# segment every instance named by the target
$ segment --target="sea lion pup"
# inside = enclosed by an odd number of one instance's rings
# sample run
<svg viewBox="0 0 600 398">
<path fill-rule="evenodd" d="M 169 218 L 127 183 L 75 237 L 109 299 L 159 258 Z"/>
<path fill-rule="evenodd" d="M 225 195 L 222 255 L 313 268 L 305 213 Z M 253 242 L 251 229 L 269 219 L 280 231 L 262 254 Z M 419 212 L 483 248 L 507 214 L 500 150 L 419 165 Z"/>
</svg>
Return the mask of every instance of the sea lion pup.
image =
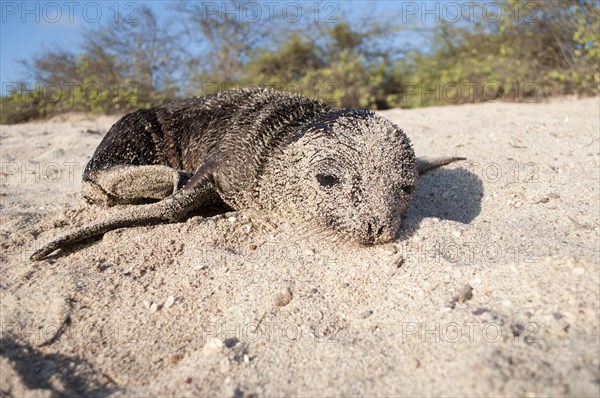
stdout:
<svg viewBox="0 0 600 398">
<path fill-rule="evenodd" d="M 335 234 L 337 238 L 364 244 L 376 244 L 393 240 L 400 226 L 402 214 L 410 201 L 419 173 L 451 162 L 459 158 L 416 159 L 408 138 L 398 126 L 370 111 L 349 109 L 332 109 L 324 103 L 297 95 L 266 89 L 255 88 L 229 91 L 176 101 L 160 106 L 127 114 L 114 124 L 102 141 L 84 170 L 82 194 L 87 201 L 110 206 L 116 204 L 137 204 L 110 214 L 106 218 L 74 230 L 45 245 L 30 257 L 39 261 L 56 250 L 118 228 L 181 221 L 200 208 L 222 201 L 234 210 L 250 208 L 312 223 Z"/>
</svg>

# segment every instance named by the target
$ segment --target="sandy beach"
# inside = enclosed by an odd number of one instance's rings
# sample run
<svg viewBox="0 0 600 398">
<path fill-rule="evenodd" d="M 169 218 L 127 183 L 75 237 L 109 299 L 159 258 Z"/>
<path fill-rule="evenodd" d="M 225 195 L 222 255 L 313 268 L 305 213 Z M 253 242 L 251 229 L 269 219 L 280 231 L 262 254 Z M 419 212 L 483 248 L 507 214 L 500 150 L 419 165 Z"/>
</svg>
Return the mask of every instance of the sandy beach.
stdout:
<svg viewBox="0 0 600 398">
<path fill-rule="evenodd" d="M 600 396 L 600 97 L 579 99 L 563 98 L 538 103 L 490 103 L 379 112 L 406 130 L 418 156 L 456 155 L 468 158 L 422 176 L 396 243 L 371 247 L 328 242 L 272 215 L 246 211 L 193 217 L 181 223 L 115 230 L 39 263 L 28 260 L 32 252 L 54 237 L 115 210 L 85 205 L 79 196 L 82 170 L 116 117 L 71 114 L 44 121 L 0 126 L 1 176 L 0 227 L 2 250 L 0 256 L 0 395 L 17 397 L 86 396 L 210 396 L 233 397 L 293 396 Z"/>
</svg>

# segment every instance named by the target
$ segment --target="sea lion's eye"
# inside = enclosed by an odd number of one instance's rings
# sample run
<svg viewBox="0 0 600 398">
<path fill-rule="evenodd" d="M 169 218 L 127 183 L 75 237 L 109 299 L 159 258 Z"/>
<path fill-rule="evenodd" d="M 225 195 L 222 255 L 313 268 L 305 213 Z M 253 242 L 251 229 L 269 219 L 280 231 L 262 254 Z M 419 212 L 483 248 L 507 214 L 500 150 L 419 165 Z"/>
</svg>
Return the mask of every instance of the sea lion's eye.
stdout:
<svg viewBox="0 0 600 398">
<path fill-rule="evenodd" d="M 330 188 L 340 182 L 339 178 L 337 176 L 329 174 L 318 174 L 317 173 L 316 178 L 320 185 L 327 188 Z"/>
<path fill-rule="evenodd" d="M 414 186 L 403 186 L 401 189 L 405 194 L 410 195 L 412 194 L 414 190 Z"/>
</svg>

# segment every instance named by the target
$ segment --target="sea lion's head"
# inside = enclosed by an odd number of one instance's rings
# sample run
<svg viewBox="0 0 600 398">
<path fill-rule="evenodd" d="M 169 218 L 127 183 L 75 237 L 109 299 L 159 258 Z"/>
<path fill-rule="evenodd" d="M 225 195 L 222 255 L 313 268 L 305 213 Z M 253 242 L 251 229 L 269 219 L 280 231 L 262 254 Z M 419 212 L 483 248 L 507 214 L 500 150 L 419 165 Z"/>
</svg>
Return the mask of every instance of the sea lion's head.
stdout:
<svg viewBox="0 0 600 398">
<path fill-rule="evenodd" d="M 393 241 L 400 227 L 401 216 L 408 205 L 418 178 L 414 152 L 407 137 L 400 128 L 388 120 L 369 111 L 343 109 L 329 111 L 317 120 L 301 128 L 293 137 L 289 137 L 266 167 L 259 189 L 260 202 L 265 203 L 268 208 L 287 217 L 300 219 L 327 231 L 332 231 L 337 238 L 367 244 L 375 244 Z"/>
</svg>

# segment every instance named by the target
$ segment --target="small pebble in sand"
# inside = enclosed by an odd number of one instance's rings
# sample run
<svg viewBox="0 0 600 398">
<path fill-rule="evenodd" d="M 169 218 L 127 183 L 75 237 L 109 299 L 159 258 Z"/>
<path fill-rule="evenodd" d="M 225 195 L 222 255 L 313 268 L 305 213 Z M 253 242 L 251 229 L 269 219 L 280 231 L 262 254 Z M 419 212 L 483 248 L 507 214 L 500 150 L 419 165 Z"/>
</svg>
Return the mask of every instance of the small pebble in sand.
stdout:
<svg viewBox="0 0 600 398">
<path fill-rule="evenodd" d="M 552 199 L 559 199 L 560 197 L 559 195 L 553 192 L 551 192 L 547 194 L 548 197 Z"/>
<path fill-rule="evenodd" d="M 460 231 L 456 230 L 455 229 L 452 233 L 452 235 L 456 237 L 459 237 L 463 234 Z"/>
<path fill-rule="evenodd" d="M 464 285 L 459 294 L 458 299 L 459 302 L 463 303 L 473 298 L 473 289 L 470 285 L 466 284 L 468 285 Z"/>
<path fill-rule="evenodd" d="M 278 307 L 282 307 L 288 305 L 292 299 L 292 294 L 291 290 L 288 288 L 283 292 L 281 292 L 277 294 L 274 300 L 274 306 Z"/>
<path fill-rule="evenodd" d="M 473 297 L 473 293 L 472 292 L 473 290 L 471 286 L 467 284 L 468 285 L 464 285 L 458 295 L 453 297 L 449 305 L 450 308 L 455 308 L 457 302 L 459 302 L 463 303 L 469 300 Z"/>
<path fill-rule="evenodd" d="M 564 315 L 558 312 L 553 312 L 552 315 L 555 320 L 559 320 L 564 317 Z"/>
<path fill-rule="evenodd" d="M 518 322 L 511 324 L 510 328 L 513 335 L 513 336 L 517 337 L 521 335 L 525 329 L 524 325 L 522 323 Z"/>
<path fill-rule="evenodd" d="M 547 203 L 549 202 L 549 198 L 547 197 L 543 197 L 539 199 L 539 203 Z"/>
<path fill-rule="evenodd" d="M 232 223 L 237 221 L 238 220 L 234 217 L 232 216 L 228 218 L 227 221 Z"/>
<path fill-rule="evenodd" d="M 585 272 L 585 270 L 584 269 L 580 267 L 577 267 L 572 270 L 572 271 L 575 275 L 579 276 L 584 274 Z"/>
<path fill-rule="evenodd" d="M 152 303 L 148 300 L 143 300 L 142 303 L 144 306 L 145 307 L 148 309 L 149 309 Z"/>
<path fill-rule="evenodd" d="M 219 339 L 215 337 L 208 338 L 202 350 L 203 354 L 209 356 L 207 355 L 212 355 L 222 350 L 224 346 L 223 342 Z"/>
<path fill-rule="evenodd" d="M 361 311 L 360 316 L 361 318 L 365 319 L 369 317 L 373 314 L 373 311 L 371 310 L 367 310 L 362 312 Z"/>
<path fill-rule="evenodd" d="M 175 300 L 174 296 L 173 295 L 169 295 L 171 296 L 168 296 L 163 305 L 163 309 L 164 307 L 165 309 L 170 307 L 174 304 Z"/>
<path fill-rule="evenodd" d="M 404 265 L 405 261 L 405 259 L 403 256 L 399 256 L 394 262 L 392 266 L 392 270 L 396 270 L 400 268 Z"/>
<path fill-rule="evenodd" d="M 183 355 L 181 354 L 176 354 L 172 356 L 171 356 L 170 360 L 171 364 L 177 364 L 182 358 L 183 360 Z"/>
<path fill-rule="evenodd" d="M 150 309 L 150 313 L 155 313 L 158 309 L 158 304 L 156 303 L 152 303 L 150 306 L 149 311 Z"/>
<path fill-rule="evenodd" d="M 383 247 L 383 251 L 385 254 L 390 256 L 395 254 L 398 252 L 397 248 L 393 245 L 387 245 Z"/>
<path fill-rule="evenodd" d="M 253 244 L 250 244 L 249 246 L 249 250 L 251 251 L 255 251 L 257 249 L 257 245 Z"/>
<path fill-rule="evenodd" d="M 203 270 L 208 268 L 208 266 L 204 264 L 198 264 L 193 267 L 194 270 Z"/>
</svg>

